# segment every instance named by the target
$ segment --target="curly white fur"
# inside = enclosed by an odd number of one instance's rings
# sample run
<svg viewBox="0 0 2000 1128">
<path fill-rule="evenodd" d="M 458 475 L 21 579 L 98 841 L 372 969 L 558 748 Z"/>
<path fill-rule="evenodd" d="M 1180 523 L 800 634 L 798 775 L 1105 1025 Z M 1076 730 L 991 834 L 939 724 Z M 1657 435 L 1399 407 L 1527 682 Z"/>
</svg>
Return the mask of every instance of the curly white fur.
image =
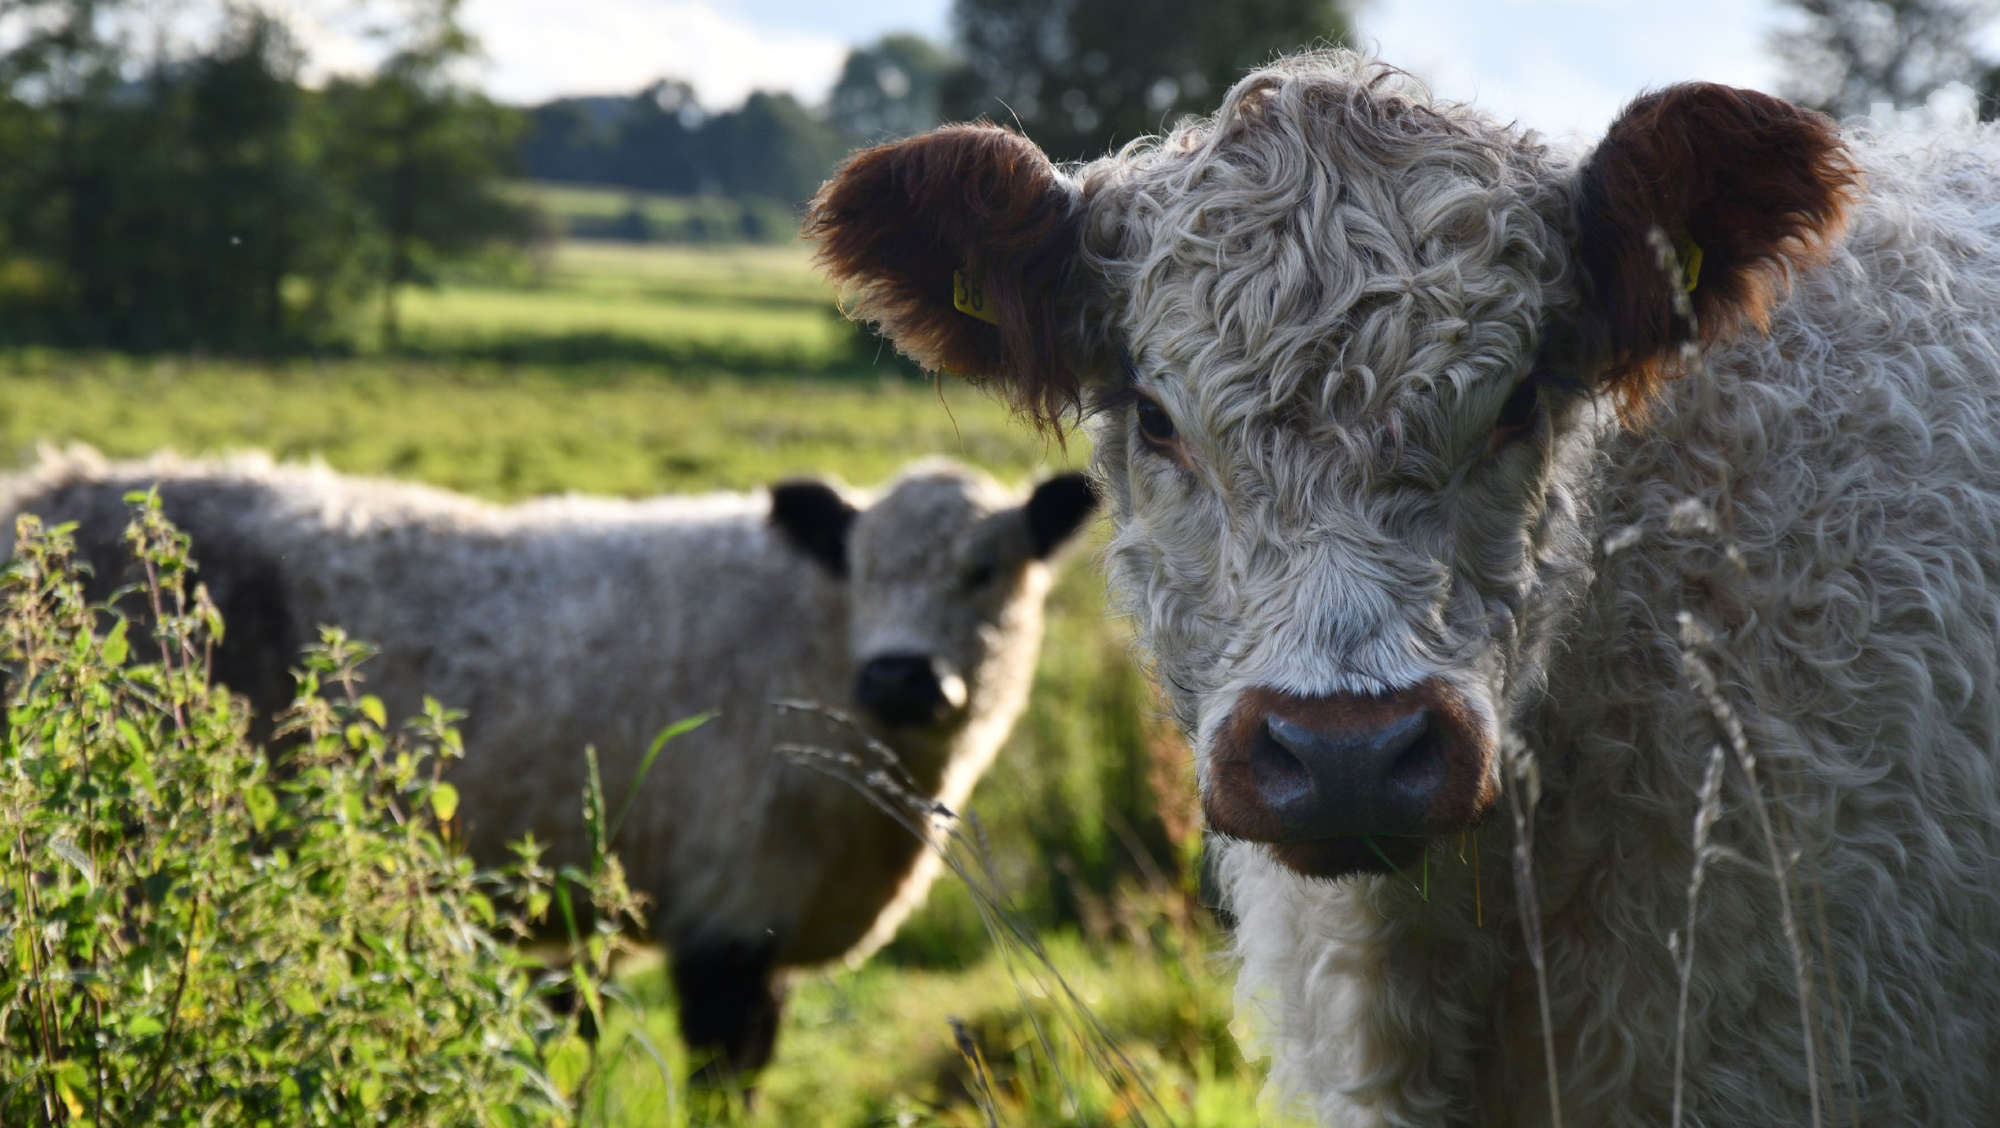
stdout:
<svg viewBox="0 0 2000 1128">
<path fill-rule="evenodd" d="M 655 933 L 666 942 L 775 939 L 778 966 L 859 960 L 888 940 L 939 871 L 936 852 L 855 786 L 787 755 L 788 744 L 864 765 L 850 777 L 881 766 L 852 732 L 819 714 L 783 712 L 770 703 L 789 698 L 839 708 L 896 753 L 912 801 L 959 807 L 1025 707 L 1039 645 L 1049 570 L 1033 551 L 1020 500 L 977 473 L 942 461 L 919 464 L 863 505 L 847 546 L 851 578 L 836 578 L 773 528 L 768 494 L 618 500 L 567 496 L 502 507 L 419 485 L 338 475 L 322 466 L 280 465 L 260 456 L 108 464 L 88 451 L 71 451 L 5 484 L 6 545 L 19 511 L 78 523 L 79 549 L 107 589 L 130 571 L 125 493 L 158 485 L 166 515 L 190 535 L 199 573 L 229 617 L 223 655 L 263 714 L 288 702 L 296 648 L 327 622 L 380 648 L 363 673 L 395 717 L 416 713 L 425 694 L 465 711 L 466 756 L 449 774 L 460 793 L 464 837 L 475 856 L 504 861 L 508 843 L 531 831 L 553 864 L 584 862 L 585 745 L 597 748 L 607 796 L 621 802 L 654 735 L 677 720 L 716 710 L 713 721 L 668 743 L 642 783 L 615 846 L 633 885 L 655 904 Z M 860 662 L 884 651 L 931 653 L 950 663 L 966 683 L 965 704 L 941 728 L 882 727 L 848 704 Z M 985 566 L 994 578 L 967 585 L 966 571 Z"/>
<path fill-rule="evenodd" d="M 1845 244 L 1777 310 L 1770 335 L 1715 352 L 1636 430 L 1587 405 L 1550 442 L 1545 459 L 1481 463 L 1478 446 L 1551 311 L 1574 286 L 1552 197 L 1568 170 L 1528 140 L 1453 106 L 1421 137 L 1375 136 L 1306 108 L 1307 91 L 1377 99 L 1356 72 L 1255 75 L 1231 100 L 1278 103 L 1263 149 L 1205 159 L 1231 114 L 1085 170 L 1101 190 L 1097 257 L 1145 382 L 1199 447 L 1197 483 L 1135 449 L 1125 417 L 1102 421 L 1099 462 L 1118 500 L 1113 575 L 1196 732 L 1209 735 L 1239 690 L 1259 683 L 1318 693 L 1446 677 L 1512 718 L 1540 772 L 1531 856 L 1551 1011 L 1545 1031 L 1508 863 L 1516 835 L 1502 818 L 1433 853 L 1427 901 L 1407 876 L 1318 882 L 1277 867 L 1257 846 L 1219 844 L 1243 964 L 1242 999 L 1270 1033 L 1276 1087 L 1301 1096 L 1327 1124 L 1549 1123 L 1542 1040 L 1553 1039 L 1560 1113 L 1569 1124 L 1661 1124 L 1670 1117 L 1677 1032 L 1684 1029 L 1684 1124 L 1804 1123 L 1812 1085 L 1829 1123 L 1979 1123 L 2000 1107 L 2000 773 L 2000 137 L 1987 130 L 1928 141 L 1853 136 L 1871 187 Z M 1694 656 L 1719 672 L 1722 700 L 1745 719 L 1756 783 L 1731 759 L 1698 902 L 1685 1025 L 1672 946 L 1683 944 L 1701 776 L 1724 732 L 1682 670 L 1682 611 L 1715 634 Z M 1787 854 L 1787 887 L 1773 879 L 1751 804 L 1768 810 Z M 1784 897 L 1800 923 L 1811 1029 L 1802 1029 Z M 1308 404 L 1303 426 L 1273 426 L 1274 406 Z M 1675 519 L 1687 498 L 1713 504 L 1713 521 Z M 1598 541 L 1630 527 L 1638 542 L 1607 558 Z"/>
<path fill-rule="evenodd" d="M 1223 721 L 1246 688 L 1310 695 L 1391 692 L 1430 679 L 1453 687 L 1491 739 L 1522 742 L 1510 799 L 1524 805 L 1526 844 L 1504 814 L 1432 847 L 1422 870 L 1323 881 L 1285 869 L 1256 844 L 1216 843 L 1242 961 L 1241 1000 L 1273 1055 L 1273 1086 L 1338 1125 L 1668 1124 L 1681 1092 L 1683 1124 L 1971 1124 L 2000 1117 L 2000 525 L 2000 133 L 1984 128 L 1924 139 L 1850 131 L 1845 143 L 1867 184 L 1842 241 L 1771 310 L 1769 332 L 1715 348 L 1638 422 L 1621 421 L 1595 369 L 1577 227 L 1580 161 L 1368 60 L 1338 53 L 1291 60 L 1245 78 L 1216 115 L 1056 177 L 1063 186 L 990 206 L 1025 231 L 1029 207 L 1072 206 L 1079 234 L 1061 343 L 1084 383 L 1118 406 L 1091 419 L 1096 469 L 1113 506 L 1110 577 L 1206 767 Z M 887 319 L 922 302 L 925 270 L 835 182 L 815 219 L 834 271 L 862 285 L 859 314 Z M 884 179 L 887 149 L 852 167 L 962 209 L 969 194 L 932 186 L 964 132 L 911 142 L 907 181 Z M 1549 383 L 1527 438 L 1495 439 L 1502 403 L 1545 364 L 1574 366 Z M 1152 399 L 1174 426 L 1171 452 L 1142 436 L 1133 398 Z M 982 373 L 1036 407 L 1046 376 Z M 1706 811 L 1700 796 L 1719 747 L 1723 769 Z M 1531 885 L 1517 890 L 1510 861 L 1526 848 Z M 1689 916 L 1699 823 L 1705 874 Z M 1776 879 L 1760 810 L 1778 843 Z"/>
</svg>

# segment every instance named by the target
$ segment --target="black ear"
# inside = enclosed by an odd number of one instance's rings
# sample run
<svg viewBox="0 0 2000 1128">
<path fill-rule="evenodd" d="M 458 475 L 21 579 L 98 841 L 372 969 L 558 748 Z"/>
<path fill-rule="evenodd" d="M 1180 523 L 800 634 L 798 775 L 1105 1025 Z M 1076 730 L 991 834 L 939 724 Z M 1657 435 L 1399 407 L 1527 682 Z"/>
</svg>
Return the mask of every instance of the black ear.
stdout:
<svg viewBox="0 0 2000 1128">
<path fill-rule="evenodd" d="M 844 578 L 847 574 L 847 548 L 850 532 L 859 511 L 824 482 L 803 479 L 779 483 L 771 488 L 772 522 L 796 547 L 835 577 Z"/>
<path fill-rule="evenodd" d="M 1097 503 L 1096 493 L 1087 476 L 1079 473 L 1067 473 L 1047 479 L 1036 487 L 1026 504 L 1025 511 L 1035 555 L 1044 559 L 1078 530 L 1093 511 Z"/>
</svg>

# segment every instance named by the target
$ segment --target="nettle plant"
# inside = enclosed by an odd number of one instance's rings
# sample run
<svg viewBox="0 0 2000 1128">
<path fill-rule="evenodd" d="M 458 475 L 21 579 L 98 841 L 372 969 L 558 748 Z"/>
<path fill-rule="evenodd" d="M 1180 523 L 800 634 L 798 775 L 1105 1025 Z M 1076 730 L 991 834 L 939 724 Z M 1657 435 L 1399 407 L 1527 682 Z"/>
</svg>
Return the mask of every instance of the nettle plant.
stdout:
<svg viewBox="0 0 2000 1128">
<path fill-rule="evenodd" d="M 0 738 L 0 1125 L 569 1124 L 596 1058 L 577 1036 L 577 1017 L 555 1017 L 541 1000 L 553 979 L 570 979 L 591 1012 L 622 921 L 634 907 L 613 858 L 585 872 L 549 873 L 523 843 L 521 863 L 500 872 L 478 872 L 450 843 L 457 797 L 439 769 L 461 751 L 451 712 L 431 702 L 424 717 L 391 732 L 378 699 L 360 692 L 356 670 L 367 649 L 332 631 L 302 659 L 298 700 L 283 721 L 278 751 L 249 743 L 245 707 L 207 682 L 209 651 L 224 627 L 202 588 L 192 585 L 185 542 L 144 498 L 128 536 L 145 569 L 152 629 L 110 619 L 86 600 L 70 560 L 67 531 L 23 518 L 17 556 L 0 579 L 0 653 L 7 675 L 6 731 Z M 554 903 L 569 922 L 574 959 L 567 975 L 536 974 L 509 937 Z M 573 888 L 593 902 L 590 925 L 572 907 Z"/>
</svg>

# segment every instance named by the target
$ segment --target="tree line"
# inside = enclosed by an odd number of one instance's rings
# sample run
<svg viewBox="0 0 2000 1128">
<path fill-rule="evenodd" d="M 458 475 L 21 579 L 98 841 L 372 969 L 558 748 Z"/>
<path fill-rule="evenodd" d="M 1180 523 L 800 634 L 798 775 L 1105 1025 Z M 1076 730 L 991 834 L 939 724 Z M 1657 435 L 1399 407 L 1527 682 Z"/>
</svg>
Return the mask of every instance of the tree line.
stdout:
<svg viewBox="0 0 2000 1128">
<path fill-rule="evenodd" d="M 307 84 L 303 50 L 281 20 L 247 0 L 231 3 L 209 43 L 172 52 L 142 50 L 128 20 L 150 0 L 0 0 L 0 318 L 0 341 L 241 352 L 345 345 L 367 326 L 388 346 L 398 343 L 397 293 L 435 280 L 444 264 L 490 245 L 549 237 L 552 221 L 507 192 L 507 178 L 618 185 L 637 191 L 742 201 L 736 222 L 701 224 L 703 237 L 784 238 L 791 215 L 848 149 L 952 120 L 986 118 L 1018 127 L 1059 159 L 1082 159 L 1210 108 L 1235 76 L 1280 52 L 1352 39 L 1344 0 L 1161 0 L 1136 20 L 1122 0 L 954 0 L 950 44 L 895 34 L 852 50 L 825 103 L 808 106 L 788 93 L 758 92 L 734 109 L 704 106 L 688 83 L 664 78 L 626 96 L 565 98 L 521 110 L 496 104 L 457 76 L 477 48 L 461 25 L 458 0 L 363 0 L 396 7 L 378 32 L 383 60 L 371 73 Z M 1784 0 L 1787 24 L 1773 40 L 1795 98 L 1844 114 L 1884 99 L 1908 106 L 1949 81 L 1966 82 L 1989 110 L 2000 96 L 2000 69 L 1977 45 L 2000 0 Z"/>
<path fill-rule="evenodd" d="M 1086 159 L 1137 137 L 1161 131 L 1186 114 L 1207 112 L 1235 77 L 1280 52 L 1352 42 L 1353 26 L 1340 0 L 1159 1 L 1137 19 L 1121 0 L 954 0 L 950 45 L 900 33 L 852 50 L 825 105 L 811 108 L 784 94 L 758 93 L 739 109 L 716 113 L 703 106 L 688 84 L 664 78 L 628 96 L 563 98 L 531 108 L 521 154 L 524 171 L 535 179 L 615 185 L 654 192 L 764 198 L 792 204 L 809 196 L 839 156 L 857 145 L 908 135 L 947 120 L 989 119 L 1018 127 L 1059 160 Z M 1778 93 L 1841 118 L 1868 112 L 1878 101 L 1909 108 L 1950 83 L 1961 83 L 1974 94 L 1982 120 L 2000 112 L 2000 61 L 1983 52 L 1980 35 L 2000 12 L 2000 0 L 1782 0 L 1769 45 L 1784 69 Z"/>
<path fill-rule="evenodd" d="M 427 278 L 439 262 L 490 241 L 527 232 L 533 216 L 501 193 L 501 174 L 513 166 L 524 118 L 455 80 L 452 70 L 473 48 L 457 19 L 457 0 L 425 0 L 409 8 L 374 73 L 309 87 L 300 80 L 305 55 L 282 22 L 257 8 L 231 7 L 210 44 L 178 54 L 143 58 L 122 19 L 145 0 L 10 0 L 16 36 L 0 57 L 0 339 L 136 349 L 198 349 L 238 352 L 334 343 L 347 338 L 360 312 L 374 312 L 388 341 L 396 340 L 395 293 Z"/>
<path fill-rule="evenodd" d="M 1237 76 L 1281 51 L 1347 43 L 1352 26 L 1337 0 L 1246 0 L 1222 6 L 1201 0 L 1157 0 L 1140 20 L 1117 0 L 955 0 L 953 43 L 947 47 L 912 34 L 893 34 L 851 51 L 824 106 L 807 107 L 788 94 L 756 93 L 735 111 L 711 112 L 686 83 L 664 78 L 626 97 L 569 97 L 533 107 L 521 151 L 523 171 L 534 179 L 614 185 L 655 192 L 760 197 L 794 203 L 808 198 L 840 156 L 855 146 L 908 135 L 947 120 L 991 119 L 1018 127 L 1060 159 L 1079 159 L 1168 126 L 1184 114 L 1205 111 Z"/>
</svg>

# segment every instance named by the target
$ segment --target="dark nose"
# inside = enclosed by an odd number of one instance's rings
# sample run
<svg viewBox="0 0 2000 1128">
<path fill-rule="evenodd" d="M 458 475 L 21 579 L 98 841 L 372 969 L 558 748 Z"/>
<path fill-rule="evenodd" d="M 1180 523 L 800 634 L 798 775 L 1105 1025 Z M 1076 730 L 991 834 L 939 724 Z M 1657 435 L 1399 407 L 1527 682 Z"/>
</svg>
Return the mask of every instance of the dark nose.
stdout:
<svg viewBox="0 0 2000 1128">
<path fill-rule="evenodd" d="M 1417 835 L 1425 832 L 1434 804 L 1450 775 L 1445 743 L 1427 708 L 1418 707 L 1401 715 L 1350 725 L 1317 727 L 1274 713 L 1266 714 L 1249 751 L 1251 782 L 1259 800 L 1275 820 L 1278 840 L 1334 837 Z"/>
<path fill-rule="evenodd" d="M 935 664 L 930 656 L 919 654 L 889 654 L 873 658 L 864 663 L 857 676 L 854 694 L 857 705 L 885 724 L 908 725 L 931 723 L 940 719 L 949 707 Z"/>
</svg>

